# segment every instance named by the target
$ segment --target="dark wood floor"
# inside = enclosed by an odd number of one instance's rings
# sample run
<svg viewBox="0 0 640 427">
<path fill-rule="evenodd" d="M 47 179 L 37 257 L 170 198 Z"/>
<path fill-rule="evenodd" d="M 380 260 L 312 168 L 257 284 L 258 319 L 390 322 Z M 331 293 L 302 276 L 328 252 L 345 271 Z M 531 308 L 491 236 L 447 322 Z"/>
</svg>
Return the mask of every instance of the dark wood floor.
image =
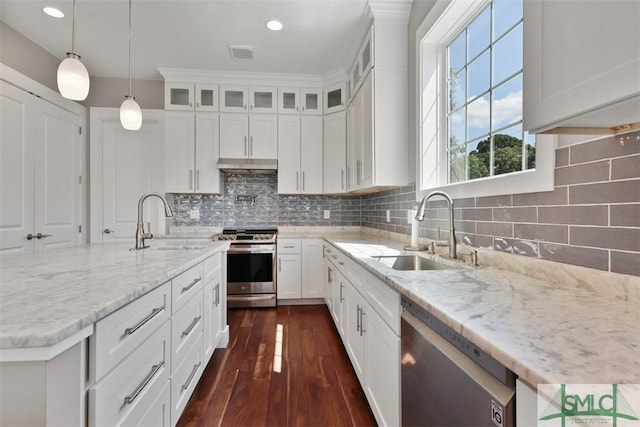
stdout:
<svg viewBox="0 0 640 427">
<path fill-rule="evenodd" d="M 283 306 L 273 309 L 229 309 L 230 342 L 227 348 L 216 350 L 177 426 L 366 426 L 377 425 L 326 306 Z M 276 327 L 283 324 L 282 365 L 280 373 L 274 372 L 274 351 L 276 347 Z"/>
</svg>

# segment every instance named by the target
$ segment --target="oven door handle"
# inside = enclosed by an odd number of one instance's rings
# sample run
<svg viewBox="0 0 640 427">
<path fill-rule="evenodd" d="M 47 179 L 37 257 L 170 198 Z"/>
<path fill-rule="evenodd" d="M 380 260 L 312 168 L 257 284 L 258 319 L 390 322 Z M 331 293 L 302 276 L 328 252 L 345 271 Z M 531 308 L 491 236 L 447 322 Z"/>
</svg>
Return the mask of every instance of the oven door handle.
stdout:
<svg viewBox="0 0 640 427">
<path fill-rule="evenodd" d="M 228 249 L 228 254 L 239 253 L 275 253 L 275 245 L 268 245 L 264 247 L 232 247 Z"/>
</svg>

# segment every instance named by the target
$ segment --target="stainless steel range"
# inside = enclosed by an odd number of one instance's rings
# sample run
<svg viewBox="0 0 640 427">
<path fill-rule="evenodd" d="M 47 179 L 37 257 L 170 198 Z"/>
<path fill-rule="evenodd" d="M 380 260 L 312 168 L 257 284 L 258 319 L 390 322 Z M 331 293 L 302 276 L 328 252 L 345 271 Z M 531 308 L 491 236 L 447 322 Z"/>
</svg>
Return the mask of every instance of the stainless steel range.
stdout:
<svg viewBox="0 0 640 427">
<path fill-rule="evenodd" d="M 275 307 L 277 302 L 276 296 L 277 282 L 275 265 L 276 261 L 276 250 L 277 229 L 224 229 L 223 233 L 212 236 L 214 240 L 223 240 L 231 242 L 227 257 L 227 308 L 264 307 Z"/>
</svg>

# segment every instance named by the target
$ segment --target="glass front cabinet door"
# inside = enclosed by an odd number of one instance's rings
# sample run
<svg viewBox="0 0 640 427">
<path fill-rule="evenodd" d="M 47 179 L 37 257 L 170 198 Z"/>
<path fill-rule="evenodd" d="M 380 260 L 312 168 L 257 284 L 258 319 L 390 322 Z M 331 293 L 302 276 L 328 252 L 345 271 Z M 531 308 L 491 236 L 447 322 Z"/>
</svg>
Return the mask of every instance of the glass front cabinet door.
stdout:
<svg viewBox="0 0 640 427">
<path fill-rule="evenodd" d="M 344 97 L 345 95 L 345 83 L 341 83 L 336 85 L 325 88 L 325 99 L 324 110 L 325 114 L 343 110 L 345 101 Z"/>
<path fill-rule="evenodd" d="M 205 84 L 196 84 L 195 89 L 196 101 L 195 99 L 196 110 L 201 111 L 218 111 L 218 97 L 219 99 L 218 87 L 217 85 Z"/>
<path fill-rule="evenodd" d="M 194 109 L 194 83 L 168 83 L 165 84 L 165 110 L 186 110 L 190 111 Z"/>
<path fill-rule="evenodd" d="M 302 114 L 323 114 L 323 93 L 322 89 L 318 88 L 313 88 L 309 89 L 301 89 Z"/>
<path fill-rule="evenodd" d="M 300 114 L 300 90 L 297 88 L 278 88 L 278 113 L 283 114 Z"/>
</svg>

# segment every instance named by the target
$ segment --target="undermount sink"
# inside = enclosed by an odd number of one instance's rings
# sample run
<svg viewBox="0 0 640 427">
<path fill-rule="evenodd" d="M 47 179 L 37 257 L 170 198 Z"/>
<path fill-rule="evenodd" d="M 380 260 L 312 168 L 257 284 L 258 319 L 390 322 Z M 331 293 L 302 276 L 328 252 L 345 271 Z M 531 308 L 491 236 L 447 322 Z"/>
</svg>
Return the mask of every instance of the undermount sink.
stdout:
<svg viewBox="0 0 640 427">
<path fill-rule="evenodd" d="M 454 267 L 416 255 L 395 255 L 391 256 L 374 256 L 372 258 L 381 262 L 385 265 L 395 270 L 411 271 L 434 270 L 452 270 L 456 268 Z"/>
</svg>

